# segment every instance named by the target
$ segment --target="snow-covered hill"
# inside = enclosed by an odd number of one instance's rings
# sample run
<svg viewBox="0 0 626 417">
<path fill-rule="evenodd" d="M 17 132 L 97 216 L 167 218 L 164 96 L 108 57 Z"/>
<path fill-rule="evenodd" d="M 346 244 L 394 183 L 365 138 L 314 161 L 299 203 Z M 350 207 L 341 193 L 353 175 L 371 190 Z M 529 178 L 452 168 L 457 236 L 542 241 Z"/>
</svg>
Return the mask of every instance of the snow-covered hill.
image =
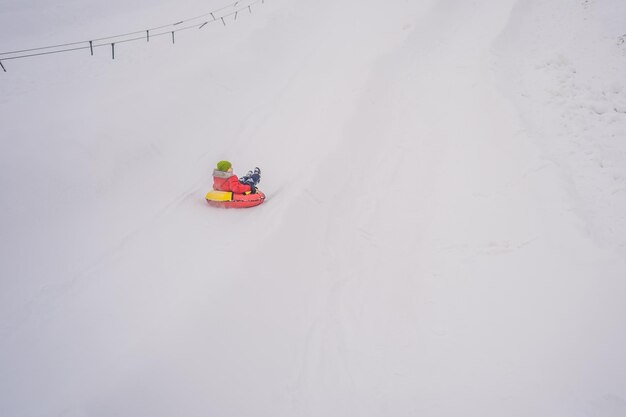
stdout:
<svg viewBox="0 0 626 417">
<path fill-rule="evenodd" d="M 177 34 L 175 46 L 168 37 L 117 45 L 115 61 L 106 48 L 18 60 L 2 61 L 8 71 L 0 74 L 0 186 L 0 416 L 50 416 L 515 416 L 620 417 L 626 415 L 626 208 L 626 26 L 626 5 L 619 1 L 457 0 L 358 2 L 268 0 L 225 22 Z M 100 37 L 173 22 L 224 6 L 219 0 L 74 2 L 59 4 L 34 0 L 0 0 L 0 51 Z M 219 159 L 230 159 L 240 174 L 257 165 L 264 169 L 261 187 L 270 199 L 257 209 L 224 211 L 208 207 L 202 197 L 212 186 L 211 170 Z"/>
</svg>

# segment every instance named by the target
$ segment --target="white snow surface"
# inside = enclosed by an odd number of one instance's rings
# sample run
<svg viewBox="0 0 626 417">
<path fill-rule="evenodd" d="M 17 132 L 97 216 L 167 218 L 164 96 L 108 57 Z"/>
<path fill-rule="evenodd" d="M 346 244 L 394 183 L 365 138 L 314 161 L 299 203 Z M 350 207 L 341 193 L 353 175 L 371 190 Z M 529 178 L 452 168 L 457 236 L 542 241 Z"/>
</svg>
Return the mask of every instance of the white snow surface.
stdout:
<svg viewBox="0 0 626 417">
<path fill-rule="evenodd" d="M 233 20 L 178 34 L 174 46 L 168 37 L 116 46 L 116 59 L 105 49 L 3 61 L 7 71 L 0 74 L 0 415 L 9 417 L 334 416 L 626 417 L 626 2 L 619 0 L 434 0 L 344 1 L 266 0 Z M 0 51 L 94 38 L 173 22 L 225 5 L 217 0 L 64 1 L 0 0 Z M 267 202 L 250 210 L 219 210 L 204 202 L 216 161 L 231 159 L 238 174 L 260 165 Z"/>
</svg>

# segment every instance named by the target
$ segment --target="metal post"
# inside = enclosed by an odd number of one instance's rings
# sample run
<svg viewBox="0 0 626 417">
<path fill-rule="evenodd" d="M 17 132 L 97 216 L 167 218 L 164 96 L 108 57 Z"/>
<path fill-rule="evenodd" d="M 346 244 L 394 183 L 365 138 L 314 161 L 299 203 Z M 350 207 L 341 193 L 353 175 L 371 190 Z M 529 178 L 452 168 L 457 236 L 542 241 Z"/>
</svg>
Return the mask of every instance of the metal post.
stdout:
<svg viewBox="0 0 626 417">
<path fill-rule="evenodd" d="M 115 57 L 115 43 L 111 43 L 112 51 L 112 58 L 114 61 Z"/>
<path fill-rule="evenodd" d="M 234 16 L 234 20 L 237 20 L 238 12 L 239 11 L 236 11 Z"/>
<path fill-rule="evenodd" d="M 173 31 L 171 32 L 172 36 L 172 43 L 175 44 L 175 32 Z"/>
<path fill-rule="evenodd" d="M 89 41 L 90 47 L 91 56 L 95 55 L 94 54 L 93 49 L 93 41 Z"/>
<path fill-rule="evenodd" d="M 150 38 L 149 31 L 150 30 L 146 30 L 147 41 L 148 43 Z"/>
<path fill-rule="evenodd" d="M 222 22 L 225 27 L 226 25 L 226 24 L 223 17 L 221 17 Z"/>
<path fill-rule="evenodd" d="M 2 67 L 3 71 L 6 72 L 8 71 L 6 69 L 0 60 L 0 67 Z"/>
</svg>

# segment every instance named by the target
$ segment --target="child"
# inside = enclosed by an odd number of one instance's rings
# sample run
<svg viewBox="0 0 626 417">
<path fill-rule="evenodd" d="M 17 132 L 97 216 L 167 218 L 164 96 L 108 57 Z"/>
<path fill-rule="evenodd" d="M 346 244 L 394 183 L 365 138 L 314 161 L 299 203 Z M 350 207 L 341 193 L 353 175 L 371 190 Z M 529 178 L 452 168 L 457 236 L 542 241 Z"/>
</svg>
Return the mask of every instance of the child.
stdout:
<svg viewBox="0 0 626 417">
<path fill-rule="evenodd" d="M 247 184 L 256 186 L 260 181 L 260 170 L 257 166 L 253 171 L 248 171 L 248 173 L 244 176 L 238 179 L 243 184 Z"/>
<path fill-rule="evenodd" d="M 249 171 L 247 175 L 239 179 L 233 173 L 232 164 L 228 161 L 221 161 L 217 163 L 217 167 L 213 172 L 213 177 L 214 181 L 213 188 L 219 191 L 230 191 L 239 194 L 243 194 L 247 192 L 256 193 L 257 191 L 256 187 L 260 180 L 260 170 L 257 166 L 254 171 Z"/>
</svg>

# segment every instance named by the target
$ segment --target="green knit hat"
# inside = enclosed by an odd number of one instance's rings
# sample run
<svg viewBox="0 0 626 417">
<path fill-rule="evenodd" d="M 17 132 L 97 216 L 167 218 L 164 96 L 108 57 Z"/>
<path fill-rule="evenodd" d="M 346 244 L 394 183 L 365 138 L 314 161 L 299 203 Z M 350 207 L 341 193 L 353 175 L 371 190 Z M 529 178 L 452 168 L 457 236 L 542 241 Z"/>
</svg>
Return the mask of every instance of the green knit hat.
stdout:
<svg viewBox="0 0 626 417">
<path fill-rule="evenodd" d="M 232 166 L 231 162 L 223 160 L 217 163 L 217 169 L 218 171 L 227 172 Z"/>
</svg>

